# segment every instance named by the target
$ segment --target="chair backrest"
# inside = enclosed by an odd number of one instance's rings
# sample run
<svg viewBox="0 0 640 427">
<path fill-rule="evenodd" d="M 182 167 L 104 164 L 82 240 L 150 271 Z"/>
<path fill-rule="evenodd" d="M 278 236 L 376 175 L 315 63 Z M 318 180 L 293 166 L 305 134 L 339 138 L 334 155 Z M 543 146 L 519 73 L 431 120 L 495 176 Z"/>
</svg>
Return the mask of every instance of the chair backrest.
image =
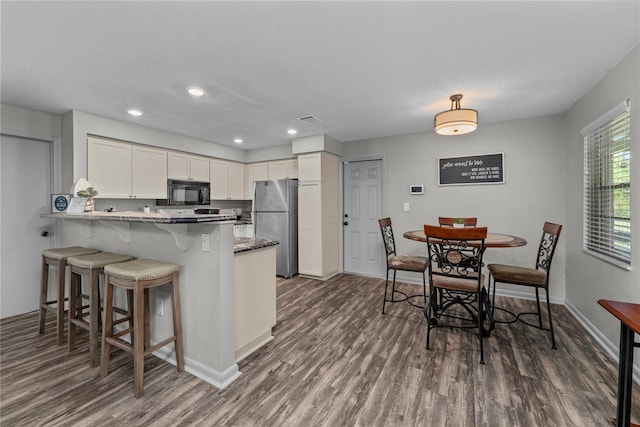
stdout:
<svg viewBox="0 0 640 427">
<path fill-rule="evenodd" d="M 487 227 L 469 228 L 457 228 L 433 226 L 425 224 L 424 229 L 428 250 L 428 256 L 430 264 L 430 274 L 473 280 L 477 280 L 479 286 L 482 266 L 482 261 L 487 233 Z"/>
<path fill-rule="evenodd" d="M 562 225 L 546 222 L 545 221 L 536 261 L 536 269 L 543 269 L 548 273 L 550 269 L 553 257 L 562 228 Z"/>
<path fill-rule="evenodd" d="M 381 231 L 386 253 L 388 262 L 388 256 L 396 254 L 395 242 L 390 218 L 383 218 L 379 219 L 379 223 Z"/>
<path fill-rule="evenodd" d="M 453 227 L 455 223 L 456 224 L 463 224 L 464 227 L 477 227 L 477 217 L 461 217 L 463 218 L 458 217 L 454 218 L 455 217 L 439 217 L 439 226 Z"/>
</svg>

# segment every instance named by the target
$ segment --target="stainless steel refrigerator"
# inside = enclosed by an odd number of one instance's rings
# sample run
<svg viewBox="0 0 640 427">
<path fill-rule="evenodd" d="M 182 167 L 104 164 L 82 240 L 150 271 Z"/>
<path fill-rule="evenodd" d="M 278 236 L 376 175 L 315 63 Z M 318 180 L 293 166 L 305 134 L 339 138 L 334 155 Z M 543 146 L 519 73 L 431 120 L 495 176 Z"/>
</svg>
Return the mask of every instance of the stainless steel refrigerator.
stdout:
<svg viewBox="0 0 640 427">
<path fill-rule="evenodd" d="M 276 247 L 276 275 L 288 278 L 298 273 L 298 179 L 283 179 L 282 180 L 256 181 L 254 189 L 253 210 L 253 217 L 255 237 L 276 240 L 280 243 Z"/>
</svg>

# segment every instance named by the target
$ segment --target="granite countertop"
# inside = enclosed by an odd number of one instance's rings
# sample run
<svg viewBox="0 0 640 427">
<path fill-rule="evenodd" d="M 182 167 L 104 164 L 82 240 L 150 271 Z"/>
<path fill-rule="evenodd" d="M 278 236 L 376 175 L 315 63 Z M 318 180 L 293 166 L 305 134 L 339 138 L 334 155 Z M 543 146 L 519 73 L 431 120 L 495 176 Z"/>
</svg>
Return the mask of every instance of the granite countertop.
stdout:
<svg viewBox="0 0 640 427">
<path fill-rule="evenodd" d="M 256 249 L 272 246 L 279 244 L 279 242 L 274 240 L 266 239 L 252 238 L 236 237 L 234 245 L 234 253 L 244 252 Z"/>
<path fill-rule="evenodd" d="M 230 221 L 235 221 L 237 216 L 229 214 L 177 214 L 155 213 L 145 213 L 137 211 L 107 212 L 87 212 L 79 214 L 55 213 L 57 214 L 44 214 L 40 217 L 51 218 L 86 220 L 102 220 L 132 222 L 157 223 L 179 224 L 184 223 L 204 223 Z"/>
</svg>

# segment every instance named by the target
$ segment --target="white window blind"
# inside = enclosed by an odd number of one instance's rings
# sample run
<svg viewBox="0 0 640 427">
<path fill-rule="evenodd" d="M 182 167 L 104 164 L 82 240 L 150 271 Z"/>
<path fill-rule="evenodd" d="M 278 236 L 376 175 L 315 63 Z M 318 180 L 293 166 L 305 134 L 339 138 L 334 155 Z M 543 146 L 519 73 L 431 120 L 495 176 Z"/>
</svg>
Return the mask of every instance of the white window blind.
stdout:
<svg viewBox="0 0 640 427">
<path fill-rule="evenodd" d="M 584 250 L 615 261 L 616 264 L 622 263 L 629 266 L 631 256 L 631 181 L 630 122 L 629 101 L 627 100 L 582 130 L 584 138 Z"/>
</svg>

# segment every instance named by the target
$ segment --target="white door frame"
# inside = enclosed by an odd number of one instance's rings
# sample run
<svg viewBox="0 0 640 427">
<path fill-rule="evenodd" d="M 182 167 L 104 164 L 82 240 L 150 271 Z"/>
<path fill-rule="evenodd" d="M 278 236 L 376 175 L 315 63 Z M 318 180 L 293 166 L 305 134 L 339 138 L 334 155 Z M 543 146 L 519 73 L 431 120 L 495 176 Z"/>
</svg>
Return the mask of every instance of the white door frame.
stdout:
<svg viewBox="0 0 640 427">
<path fill-rule="evenodd" d="M 360 161 L 381 160 L 381 171 L 382 175 L 381 180 L 382 184 L 381 188 L 382 192 L 381 198 L 382 202 L 382 213 L 383 217 L 387 216 L 387 178 L 386 155 L 377 155 L 342 157 L 340 158 L 339 187 L 339 242 L 339 271 L 344 273 L 344 228 L 342 225 L 344 218 L 344 163 Z"/>
</svg>

